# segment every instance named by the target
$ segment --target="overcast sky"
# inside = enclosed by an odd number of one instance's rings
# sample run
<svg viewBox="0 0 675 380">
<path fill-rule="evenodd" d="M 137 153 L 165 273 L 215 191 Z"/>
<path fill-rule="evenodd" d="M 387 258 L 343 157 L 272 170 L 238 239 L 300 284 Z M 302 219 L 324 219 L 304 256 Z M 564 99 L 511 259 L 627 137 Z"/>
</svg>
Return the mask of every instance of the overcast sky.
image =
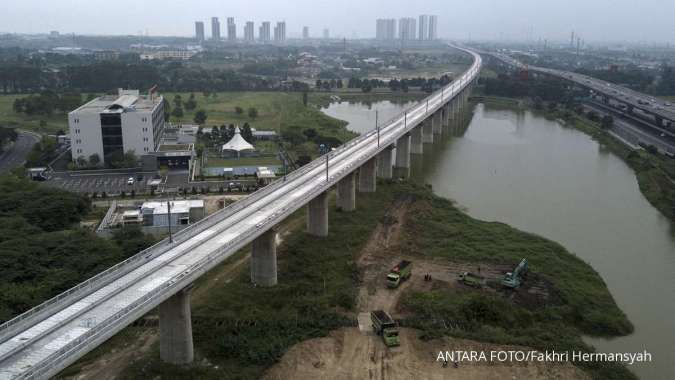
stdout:
<svg viewBox="0 0 675 380">
<path fill-rule="evenodd" d="M 323 28 L 329 28 L 332 35 L 367 37 L 375 36 L 375 18 L 397 18 L 422 14 L 435 14 L 439 16 L 439 36 L 443 38 L 508 39 L 544 38 L 551 40 L 568 40 L 572 29 L 588 41 L 640 41 L 675 42 L 675 0 L 452 0 L 170 0 L 1 0 L 0 32 L 39 33 L 57 30 L 63 33 L 94 34 L 136 34 L 147 31 L 150 35 L 170 35 L 189 36 L 194 33 L 194 21 L 203 20 L 210 36 L 209 19 L 213 16 L 220 17 L 221 25 L 226 17 L 235 17 L 239 34 L 243 34 L 243 25 L 248 19 L 257 23 L 264 20 L 286 20 L 288 36 L 299 36 L 303 25 L 309 26 L 311 35 L 320 36 Z"/>
</svg>

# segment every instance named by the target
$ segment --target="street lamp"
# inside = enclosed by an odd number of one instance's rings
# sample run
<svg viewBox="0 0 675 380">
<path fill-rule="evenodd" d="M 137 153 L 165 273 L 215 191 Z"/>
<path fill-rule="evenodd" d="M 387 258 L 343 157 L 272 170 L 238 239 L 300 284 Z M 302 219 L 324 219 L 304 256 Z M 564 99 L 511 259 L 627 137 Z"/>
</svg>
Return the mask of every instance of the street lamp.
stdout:
<svg viewBox="0 0 675 380">
<path fill-rule="evenodd" d="M 380 131 L 378 123 L 378 110 L 376 110 L 375 121 L 377 133 L 377 145 L 379 149 L 380 143 Z"/>
<path fill-rule="evenodd" d="M 169 200 L 167 201 L 168 219 L 168 225 L 169 241 L 170 243 L 174 243 L 173 242 L 171 227 L 171 201 Z"/>
<path fill-rule="evenodd" d="M 328 183 L 329 177 L 329 150 L 326 144 L 320 144 L 319 149 L 319 153 L 325 155 L 326 163 L 326 180 Z"/>
</svg>

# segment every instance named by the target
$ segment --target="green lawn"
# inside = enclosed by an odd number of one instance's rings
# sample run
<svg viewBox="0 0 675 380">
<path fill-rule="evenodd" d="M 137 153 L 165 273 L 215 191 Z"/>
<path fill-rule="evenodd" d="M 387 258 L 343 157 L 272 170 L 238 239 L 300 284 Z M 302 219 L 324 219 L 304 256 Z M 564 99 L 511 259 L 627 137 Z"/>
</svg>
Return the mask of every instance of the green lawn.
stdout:
<svg viewBox="0 0 675 380">
<path fill-rule="evenodd" d="M 194 93 L 198 107 L 192 112 L 185 111 L 185 115 L 181 118 L 170 118 L 173 123 L 192 123 L 195 111 L 201 109 L 206 111 L 208 118 L 205 124 L 209 126 L 227 124 L 242 125 L 247 122 L 254 128 L 261 130 L 273 130 L 280 132 L 285 128 L 300 125 L 317 128 L 322 126 L 330 127 L 333 137 L 350 137 L 346 130 L 340 131 L 337 127 L 339 123 L 320 113 L 316 113 L 312 107 L 304 107 L 302 103 L 302 93 L 268 92 L 224 92 L 207 98 L 201 93 Z M 247 111 L 252 107 L 258 109 L 258 115 L 255 119 L 248 116 Z M 162 93 L 171 103 L 174 108 L 173 100 L 176 93 Z M 191 93 L 179 93 L 185 103 Z M 245 111 L 241 114 L 236 114 L 235 107 L 240 107 Z M 314 121 L 319 126 L 311 126 Z"/>
<path fill-rule="evenodd" d="M 46 133 L 53 134 L 60 130 L 67 132 L 68 129 L 67 114 L 56 113 L 49 116 L 40 115 L 30 116 L 14 113 L 13 106 L 15 99 L 28 96 L 24 94 L 19 95 L 0 95 L 0 126 L 18 127 L 22 129 L 35 131 L 41 133 Z"/>
</svg>

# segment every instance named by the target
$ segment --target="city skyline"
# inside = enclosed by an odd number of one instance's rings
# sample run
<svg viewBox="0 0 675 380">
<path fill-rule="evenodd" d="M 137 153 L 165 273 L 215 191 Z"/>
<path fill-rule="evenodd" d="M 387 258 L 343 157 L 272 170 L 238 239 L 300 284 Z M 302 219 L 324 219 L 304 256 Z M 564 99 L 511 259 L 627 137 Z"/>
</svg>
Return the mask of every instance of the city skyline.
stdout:
<svg viewBox="0 0 675 380">
<path fill-rule="evenodd" d="M 0 32 L 19 33 L 47 33 L 52 30 L 68 33 L 99 35 L 131 35 L 146 34 L 158 36 L 194 36 L 194 21 L 208 21 L 213 15 L 224 21 L 228 16 L 241 20 L 285 20 L 288 26 L 287 37 L 301 38 L 303 25 L 313 30 L 331 29 L 333 35 L 350 37 L 355 34 L 360 38 L 375 38 L 373 20 L 380 18 L 401 18 L 408 14 L 435 14 L 444 22 L 438 24 L 438 37 L 459 39 L 526 40 L 546 39 L 550 41 L 564 41 L 574 29 L 587 41 L 643 41 L 666 42 L 675 40 L 675 29 L 671 25 L 668 15 L 675 12 L 675 4 L 665 4 L 657 0 L 644 0 L 640 7 L 660 9 L 648 18 L 634 18 L 634 3 L 627 0 L 614 1 L 602 0 L 590 3 L 573 0 L 563 3 L 520 0 L 506 4 L 492 0 L 479 0 L 469 3 L 450 4 L 439 0 L 428 0 L 414 9 L 402 1 L 372 1 L 365 4 L 347 1 L 338 5 L 325 2 L 319 3 L 323 12 L 311 11 L 317 3 L 301 0 L 290 9 L 281 2 L 269 0 L 256 0 L 255 14 L 247 2 L 232 0 L 231 11 L 223 12 L 216 0 L 204 0 L 186 4 L 177 2 L 155 7 L 158 11 L 151 17 L 145 12 L 135 12 L 143 7 L 161 3 L 157 0 L 147 0 L 142 5 L 128 0 L 119 0 L 119 7 L 124 10 L 124 23 L 110 22 L 110 16 L 97 11 L 108 4 L 100 0 L 72 0 L 67 3 L 55 2 L 46 5 L 40 0 L 27 0 L 6 6 L 0 17 Z M 220 35 L 227 35 L 224 22 Z M 631 28 L 621 28 L 622 24 L 631 24 Z M 597 14 L 604 15 L 599 20 Z"/>
</svg>

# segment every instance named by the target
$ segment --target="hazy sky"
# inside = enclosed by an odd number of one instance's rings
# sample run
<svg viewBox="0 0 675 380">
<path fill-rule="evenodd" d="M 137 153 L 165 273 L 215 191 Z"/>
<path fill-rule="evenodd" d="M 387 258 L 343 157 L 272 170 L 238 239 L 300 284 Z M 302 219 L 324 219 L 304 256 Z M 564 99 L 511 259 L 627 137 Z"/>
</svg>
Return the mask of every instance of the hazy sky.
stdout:
<svg viewBox="0 0 675 380">
<path fill-rule="evenodd" d="M 545 38 L 551 40 L 567 40 L 573 29 L 588 41 L 642 41 L 675 42 L 675 0 L 458 0 L 272 0 L 0 0 L 3 4 L 0 14 L 0 32 L 36 33 L 57 30 L 63 33 L 102 34 L 137 34 L 142 31 L 154 35 L 177 35 L 188 36 L 194 34 L 194 21 L 203 20 L 210 36 L 209 17 L 216 16 L 221 19 L 221 34 L 225 17 L 235 17 L 239 34 L 243 34 L 243 23 L 248 20 L 256 21 L 256 26 L 261 21 L 286 20 L 288 36 L 299 36 L 303 25 L 309 26 L 311 35 L 320 36 L 324 27 L 330 28 L 332 35 L 368 37 L 375 36 L 375 18 L 397 18 L 422 14 L 435 14 L 439 16 L 439 36 L 445 38 L 531 38 Z"/>
</svg>

